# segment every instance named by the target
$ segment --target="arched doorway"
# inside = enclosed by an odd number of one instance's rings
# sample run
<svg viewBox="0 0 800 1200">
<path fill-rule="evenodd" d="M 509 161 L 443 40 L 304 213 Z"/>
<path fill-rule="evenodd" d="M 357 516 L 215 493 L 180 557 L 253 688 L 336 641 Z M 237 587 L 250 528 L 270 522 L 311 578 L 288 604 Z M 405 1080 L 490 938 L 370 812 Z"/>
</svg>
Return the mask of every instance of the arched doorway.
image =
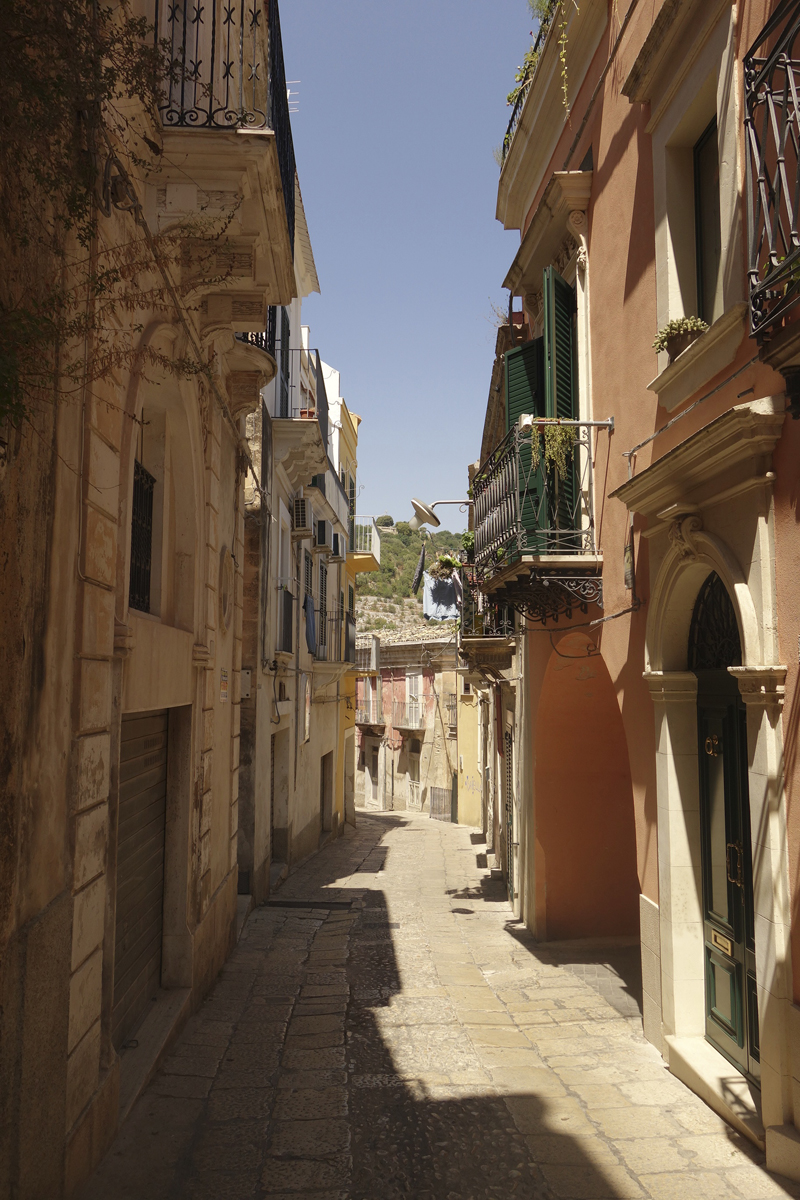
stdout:
<svg viewBox="0 0 800 1200">
<path fill-rule="evenodd" d="M 742 666 L 740 635 L 733 603 L 720 577 L 712 570 L 697 595 L 690 626 L 688 664 L 698 679 L 697 700 L 702 889 L 705 963 L 706 1038 L 753 1081 L 760 1080 L 759 1032 L 757 998 L 750 812 L 748 774 L 746 712 L 737 682 L 727 668 Z"/>
<path fill-rule="evenodd" d="M 639 883 L 637 869 L 633 795 L 625 733 L 614 687 L 604 661 L 593 641 L 579 632 L 562 637 L 549 660 L 544 676 L 536 723 L 535 761 L 536 911 L 544 916 L 542 935 L 549 940 L 636 935 L 639 931 Z"/>
</svg>

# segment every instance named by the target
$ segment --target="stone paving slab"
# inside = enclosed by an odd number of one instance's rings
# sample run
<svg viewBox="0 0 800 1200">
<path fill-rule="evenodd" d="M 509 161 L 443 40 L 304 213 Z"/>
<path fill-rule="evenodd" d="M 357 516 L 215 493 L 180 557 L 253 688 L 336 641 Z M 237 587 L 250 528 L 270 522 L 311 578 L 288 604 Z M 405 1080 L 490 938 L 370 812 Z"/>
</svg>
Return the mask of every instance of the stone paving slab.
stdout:
<svg viewBox="0 0 800 1200">
<path fill-rule="evenodd" d="M 515 919 L 470 830 L 412 815 L 361 813 L 358 825 L 291 875 L 272 902 L 252 912 L 236 950 L 85 1190 L 83 1200 L 497 1200 L 768 1200 L 800 1196 L 800 1187 L 765 1171 L 763 1155 L 668 1073 L 660 1056 L 643 1038 L 631 948 L 537 945 Z"/>
</svg>

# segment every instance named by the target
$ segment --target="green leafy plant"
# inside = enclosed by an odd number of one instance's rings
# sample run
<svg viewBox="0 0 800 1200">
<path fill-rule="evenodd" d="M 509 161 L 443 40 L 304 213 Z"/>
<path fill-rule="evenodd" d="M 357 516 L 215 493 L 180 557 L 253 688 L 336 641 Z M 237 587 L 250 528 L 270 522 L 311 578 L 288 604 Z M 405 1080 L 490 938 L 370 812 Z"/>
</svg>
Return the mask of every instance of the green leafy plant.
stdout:
<svg viewBox="0 0 800 1200">
<path fill-rule="evenodd" d="M 653 348 L 658 352 L 667 350 L 669 340 L 684 333 L 695 333 L 699 334 L 705 332 L 709 327 L 705 321 L 695 316 L 684 316 L 670 321 L 663 328 L 659 330 L 653 343 Z"/>
<path fill-rule="evenodd" d="M 543 459 L 546 468 L 555 470 L 561 480 L 566 478 L 568 465 L 577 437 L 575 426 L 561 425 L 556 419 L 542 418 L 536 422 L 532 430 L 530 443 L 532 468 L 535 470 Z"/>
<path fill-rule="evenodd" d="M 475 542 L 475 532 L 470 530 L 465 532 L 462 534 L 461 541 L 462 547 L 468 554 L 474 552 Z"/>
</svg>

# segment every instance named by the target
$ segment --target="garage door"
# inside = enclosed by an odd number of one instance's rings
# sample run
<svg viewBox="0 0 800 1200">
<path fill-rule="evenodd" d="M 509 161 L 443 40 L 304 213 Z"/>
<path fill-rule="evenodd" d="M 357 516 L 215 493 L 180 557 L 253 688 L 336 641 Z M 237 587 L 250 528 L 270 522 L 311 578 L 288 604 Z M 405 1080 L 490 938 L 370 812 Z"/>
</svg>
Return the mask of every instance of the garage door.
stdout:
<svg viewBox="0 0 800 1200">
<path fill-rule="evenodd" d="M 161 975 L 166 800 L 168 712 L 164 711 L 123 716 L 120 761 L 120 790 L 117 865 L 116 924 L 112 1036 L 117 1049 L 130 1037 L 158 989 Z"/>
</svg>

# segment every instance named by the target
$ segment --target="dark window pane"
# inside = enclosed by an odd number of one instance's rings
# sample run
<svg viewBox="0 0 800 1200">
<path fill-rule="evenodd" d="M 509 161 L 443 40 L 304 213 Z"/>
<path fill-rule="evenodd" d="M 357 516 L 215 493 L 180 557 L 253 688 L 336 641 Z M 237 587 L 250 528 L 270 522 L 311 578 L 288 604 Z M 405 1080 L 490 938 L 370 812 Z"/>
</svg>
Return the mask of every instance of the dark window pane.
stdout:
<svg viewBox="0 0 800 1200">
<path fill-rule="evenodd" d="M 711 325 L 723 312 L 720 277 L 721 241 L 719 197 L 719 166 L 716 117 L 705 131 L 694 147 L 695 209 L 696 232 L 698 315 Z"/>
</svg>

